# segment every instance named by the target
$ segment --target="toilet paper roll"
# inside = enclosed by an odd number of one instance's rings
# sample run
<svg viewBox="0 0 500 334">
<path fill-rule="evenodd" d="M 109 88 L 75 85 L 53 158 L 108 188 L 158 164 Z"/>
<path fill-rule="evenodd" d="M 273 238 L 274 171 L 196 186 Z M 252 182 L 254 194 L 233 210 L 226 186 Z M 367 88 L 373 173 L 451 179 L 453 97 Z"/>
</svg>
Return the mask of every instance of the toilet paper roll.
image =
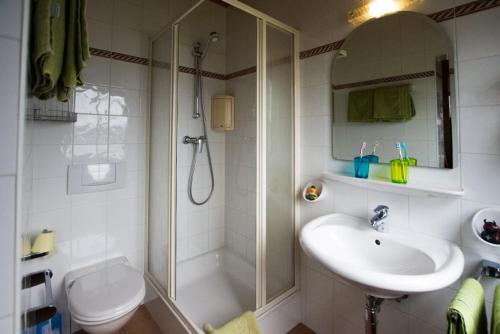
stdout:
<svg viewBox="0 0 500 334">
<path fill-rule="evenodd" d="M 44 229 L 35 239 L 35 240 L 31 249 L 32 253 L 39 253 L 52 252 L 54 248 L 54 241 L 55 235 L 53 231 L 48 230 Z"/>
<path fill-rule="evenodd" d="M 29 256 L 31 253 L 31 240 L 29 236 L 23 236 L 22 239 L 22 252 L 23 256 Z"/>
</svg>

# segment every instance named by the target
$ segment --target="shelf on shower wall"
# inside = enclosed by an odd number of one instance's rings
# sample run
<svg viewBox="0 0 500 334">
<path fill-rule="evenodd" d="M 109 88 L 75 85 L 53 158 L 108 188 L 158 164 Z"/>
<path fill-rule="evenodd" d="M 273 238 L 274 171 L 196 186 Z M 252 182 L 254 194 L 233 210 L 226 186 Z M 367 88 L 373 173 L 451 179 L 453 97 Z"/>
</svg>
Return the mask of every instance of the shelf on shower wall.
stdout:
<svg viewBox="0 0 500 334">
<path fill-rule="evenodd" d="M 420 183 L 396 184 L 387 179 L 378 179 L 370 178 L 366 179 L 356 178 L 355 177 L 338 173 L 327 172 L 323 173 L 323 178 L 327 180 L 339 182 L 363 188 L 408 195 L 423 195 L 431 197 L 454 198 L 460 198 L 464 196 L 464 190 L 462 189 L 442 188 L 431 185 Z"/>
</svg>

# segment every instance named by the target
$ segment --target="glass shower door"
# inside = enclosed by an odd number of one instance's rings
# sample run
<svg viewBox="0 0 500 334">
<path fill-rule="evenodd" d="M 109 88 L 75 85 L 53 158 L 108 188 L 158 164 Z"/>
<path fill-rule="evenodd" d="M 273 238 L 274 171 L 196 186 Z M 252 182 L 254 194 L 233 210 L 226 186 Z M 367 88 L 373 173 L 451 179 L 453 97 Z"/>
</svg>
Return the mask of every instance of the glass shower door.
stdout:
<svg viewBox="0 0 500 334">
<path fill-rule="evenodd" d="M 294 239 L 295 227 L 294 164 L 294 61 L 294 37 L 291 33 L 267 23 L 266 30 L 266 85 L 266 154 L 266 257 L 266 298 L 268 302 L 294 286 L 295 278 L 295 244 Z"/>
<path fill-rule="evenodd" d="M 150 136 L 149 167 L 148 223 L 148 271 L 164 291 L 165 295 L 168 289 L 169 227 L 171 203 L 170 189 L 171 161 L 169 148 L 171 144 L 171 116 L 170 112 L 171 100 L 171 64 L 172 30 L 169 29 L 160 37 L 153 42 L 152 47 L 151 88 L 151 96 L 149 132 Z"/>
</svg>

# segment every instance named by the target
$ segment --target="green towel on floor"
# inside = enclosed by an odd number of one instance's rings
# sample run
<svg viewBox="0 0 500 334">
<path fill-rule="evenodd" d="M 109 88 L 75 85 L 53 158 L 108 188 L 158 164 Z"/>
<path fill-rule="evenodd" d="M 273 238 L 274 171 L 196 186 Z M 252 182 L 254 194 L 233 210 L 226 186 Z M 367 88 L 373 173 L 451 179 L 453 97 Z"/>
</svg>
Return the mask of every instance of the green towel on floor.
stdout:
<svg viewBox="0 0 500 334">
<path fill-rule="evenodd" d="M 373 113 L 375 120 L 380 121 L 392 122 L 395 121 L 407 121 L 414 117 L 416 113 L 412 98 L 410 92 L 410 85 L 400 85 L 398 86 L 379 87 L 374 90 L 374 109 Z"/>
<path fill-rule="evenodd" d="M 209 324 L 204 324 L 203 328 L 206 334 L 258 334 L 260 333 L 255 316 L 253 312 L 248 311 L 243 314 L 239 317 L 232 320 L 221 328 L 216 329 Z"/>
<path fill-rule="evenodd" d="M 374 95 L 374 89 L 368 89 L 370 90 L 350 91 L 348 98 L 348 122 L 375 122 L 374 115 L 373 103 Z"/>
<path fill-rule="evenodd" d="M 449 306 L 447 314 L 448 324 L 448 334 L 487 334 L 487 325 L 484 292 L 480 282 L 470 278 L 465 280 L 457 294 Z"/>
<path fill-rule="evenodd" d="M 56 85 L 62 70 L 65 45 L 65 12 L 65 0 L 35 0 L 32 5 L 31 40 L 30 54 L 31 64 L 31 90 L 32 94 L 41 99 L 49 99 L 55 95 Z"/>
<path fill-rule="evenodd" d="M 495 290 L 492 313 L 491 330 L 491 334 L 500 334 L 500 285 L 498 285 Z"/>
</svg>

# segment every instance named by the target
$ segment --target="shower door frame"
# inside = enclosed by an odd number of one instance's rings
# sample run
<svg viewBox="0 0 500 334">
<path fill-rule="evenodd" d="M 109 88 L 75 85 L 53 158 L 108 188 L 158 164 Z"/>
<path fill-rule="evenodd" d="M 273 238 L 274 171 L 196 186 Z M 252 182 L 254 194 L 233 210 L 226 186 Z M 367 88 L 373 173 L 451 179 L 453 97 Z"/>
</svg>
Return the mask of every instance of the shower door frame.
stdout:
<svg viewBox="0 0 500 334">
<path fill-rule="evenodd" d="M 256 55 L 257 63 L 257 100 L 257 146 L 256 230 L 256 315 L 260 316 L 270 311 L 299 290 L 300 283 L 298 231 L 300 214 L 299 203 L 299 160 L 300 156 L 299 139 L 300 84 L 299 61 L 299 31 L 237 0 L 219 0 L 256 18 L 257 24 L 257 51 Z M 293 198 L 293 215 L 294 284 L 289 288 L 271 300 L 267 302 L 266 247 L 267 242 L 266 235 L 266 125 L 267 106 L 266 96 L 267 92 L 266 87 L 266 58 L 267 28 L 268 24 L 293 36 L 292 73 L 292 124 L 293 146 L 292 152 L 293 162 L 292 170 Z M 167 266 L 167 292 L 163 289 L 157 280 L 147 269 L 149 252 L 145 251 L 145 273 L 158 294 L 192 332 L 198 332 L 197 327 L 183 310 L 176 304 L 176 249 L 177 197 L 177 128 L 179 45 L 179 25 L 183 19 L 207 0 L 199 0 L 197 3 L 153 36 L 150 41 L 150 50 L 153 50 L 153 43 L 167 32 L 171 31 L 171 85 L 170 92 L 171 96 L 169 109 L 170 113 L 170 145 L 168 149 L 170 158 L 169 175 L 169 185 L 170 201 L 166 205 L 170 206 L 167 232 L 168 247 Z M 149 185 L 149 167 L 148 169 L 148 187 Z M 150 134 L 148 125 L 148 139 Z"/>
</svg>

